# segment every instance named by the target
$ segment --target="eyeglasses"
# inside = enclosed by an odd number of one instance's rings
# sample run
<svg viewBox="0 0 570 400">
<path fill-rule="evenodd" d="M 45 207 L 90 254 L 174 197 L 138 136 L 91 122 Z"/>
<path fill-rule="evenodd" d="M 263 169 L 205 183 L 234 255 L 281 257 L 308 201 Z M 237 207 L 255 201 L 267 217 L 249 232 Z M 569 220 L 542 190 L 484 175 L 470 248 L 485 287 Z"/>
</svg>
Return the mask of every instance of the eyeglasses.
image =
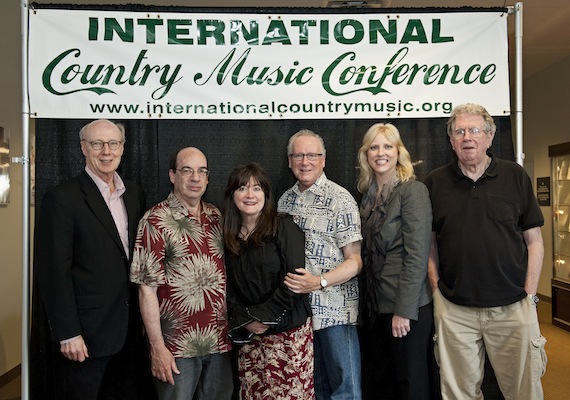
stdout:
<svg viewBox="0 0 570 400">
<path fill-rule="evenodd" d="M 324 154 L 322 153 L 293 153 L 288 155 L 295 161 L 300 161 L 304 159 L 305 156 L 309 161 L 315 161 Z"/>
<path fill-rule="evenodd" d="M 89 143 L 92 148 L 97 151 L 102 150 L 105 144 L 107 144 L 110 150 L 118 150 L 121 146 L 123 143 L 123 141 L 114 140 L 108 141 L 103 141 L 99 140 L 91 141 L 81 140 L 88 143 Z"/>
<path fill-rule="evenodd" d="M 468 132 L 473 136 L 479 136 L 480 134 L 486 132 L 482 129 L 478 128 L 473 127 L 475 128 L 462 129 L 464 128 L 458 129 L 453 131 L 453 136 L 457 138 L 463 137 L 464 136 L 466 132 Z"/>
<path fill-rule="evenodd" d="M 208 176 L 210 172 L 207 168 L 203 167 L 197 169 L 199 170 L 194 170 L 193 168 L 189 167 L 183 167 L 179 169 L 176 170 L 178 171 L 184 176 L 192 176 L 196 172 L 200 178 L 203 178 Z"/>
</svg>

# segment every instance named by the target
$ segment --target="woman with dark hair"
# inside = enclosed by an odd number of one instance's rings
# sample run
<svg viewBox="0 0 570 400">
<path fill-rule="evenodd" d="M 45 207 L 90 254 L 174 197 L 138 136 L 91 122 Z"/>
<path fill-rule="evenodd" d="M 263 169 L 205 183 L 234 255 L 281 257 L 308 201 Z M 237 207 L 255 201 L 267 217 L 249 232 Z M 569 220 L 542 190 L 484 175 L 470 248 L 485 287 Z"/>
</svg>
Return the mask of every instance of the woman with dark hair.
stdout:
<svg viewBox="0 0 570 400">
<path fill-rule="evenodd" d="M 313 360 L 313 334 L 311 324 L 311 310 L 307 294 L 295 294 L 284 285 L 285 274 L 305 265 L 304 234 L 289 215 L 276 213 L 270 182 L 263 168 L 254 162 L 236 167 L 230 174 L 226 188 L 223 208 L 226 270 L 228 278 L 227 295 L 229 322 L 229 334 L 234 343 L 240 345 L 238 352 L 238 372 L 240 383 L 240 399 L 314 399 Z"/>
</svg>

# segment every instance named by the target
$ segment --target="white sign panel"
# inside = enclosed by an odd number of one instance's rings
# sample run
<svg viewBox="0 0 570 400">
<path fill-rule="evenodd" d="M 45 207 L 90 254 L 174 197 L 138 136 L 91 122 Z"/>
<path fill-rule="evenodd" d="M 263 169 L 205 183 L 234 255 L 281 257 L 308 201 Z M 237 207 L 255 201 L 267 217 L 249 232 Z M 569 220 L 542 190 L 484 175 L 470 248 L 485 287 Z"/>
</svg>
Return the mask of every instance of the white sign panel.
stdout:
<svg viewBox="0 0 570 400">
<path fill-rule="evenodd" d="M 33 116 L 41 118 L 226 119 L 301 119 L 418 118 L 447 116 L 454 105 L 468 102 L 481 103 L 493 115 L 509 114 L 508 46 L 506 12 L 482 12 L 337 14 L 293 14 L 161 13 L 39 9 L 30 13 L 29 62 L 30 107 Z"/>
</svg>

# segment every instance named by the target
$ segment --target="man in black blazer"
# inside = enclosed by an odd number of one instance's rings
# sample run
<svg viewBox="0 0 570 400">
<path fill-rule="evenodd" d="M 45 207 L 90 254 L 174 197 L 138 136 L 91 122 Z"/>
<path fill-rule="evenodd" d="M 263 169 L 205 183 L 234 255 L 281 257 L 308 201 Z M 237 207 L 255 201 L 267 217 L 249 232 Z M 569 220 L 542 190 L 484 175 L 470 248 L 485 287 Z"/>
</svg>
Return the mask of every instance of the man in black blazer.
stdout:
<svg viewBox="0 0 570 400">
<path fill-rule="evenodd" d="M 145 209 L 144 193 L 136 183 L 121 179 L 116 172 L 124 150 L 125 131 L 123 126 L 106 120 L 96 120 L 83 127 L 80 132 L 80 145 L 86 161 L 85 171 L 50 190 L 43 196 L 38 222 L 36 226 L 34 272 L 37 276 L 39 294 L 45 309 L 56 355 L 55 370 L 55 398 L 59 400 L 75 399 L 94 400 L 105 398 L 125 398 L 108 382 L 113 382 L 119 387 L 129 383 L 114 375 L 116 371 L 128 371 L 134 365 L 126 365 L 122 368 L 113 367 L 119 358 L 124 362 L 123 353 L 137 333 L 134 324 L 138 309 L 129 278 L 130 261 L 138 222 Z M 110 379 L 104 376 L 112 367 L 114 376 Z"/>
</svg>

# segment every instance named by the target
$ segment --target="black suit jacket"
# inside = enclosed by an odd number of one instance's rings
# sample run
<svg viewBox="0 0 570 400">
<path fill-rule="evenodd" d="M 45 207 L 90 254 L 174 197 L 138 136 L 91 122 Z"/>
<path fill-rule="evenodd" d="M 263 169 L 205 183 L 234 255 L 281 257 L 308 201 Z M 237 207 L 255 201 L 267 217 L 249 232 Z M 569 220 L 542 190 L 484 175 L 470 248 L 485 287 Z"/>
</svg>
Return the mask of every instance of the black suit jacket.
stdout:
<svg viewBox="0 0 570 400">
<path fill-rule="evenodd" d="M 90 357 L 108 356 L 117 353 L 123 346 L 128 333 L 131 285 L 129 281 L 129 259 L 124 250 L 112 216 L 99 190 L 87 173 L 83 171 L 80 175 L 57 186 L 43 196 L 35 234 L 34 271 L 37 278 L 39 293 L 46 312 L 53 340 L 58 341 L 80 335 L 84 337 Z M 137 184 L 124 180 L 126 191 L 123 196 L 128 216 L 129 243 L 132 253 L 138 222 L 145 209 L 144 193 Z"/>
</svg>

